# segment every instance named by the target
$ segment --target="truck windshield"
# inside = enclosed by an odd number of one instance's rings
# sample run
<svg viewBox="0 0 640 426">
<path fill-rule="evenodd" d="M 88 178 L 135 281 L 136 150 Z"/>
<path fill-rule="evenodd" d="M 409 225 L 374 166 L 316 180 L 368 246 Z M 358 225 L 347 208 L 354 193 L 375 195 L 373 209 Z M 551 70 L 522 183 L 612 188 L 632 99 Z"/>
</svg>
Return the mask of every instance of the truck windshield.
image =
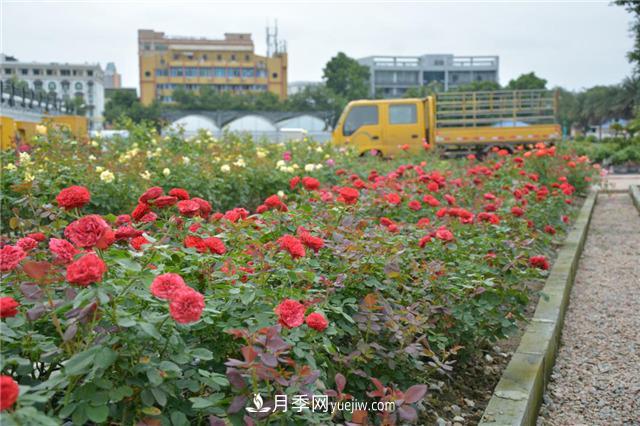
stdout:
<svg viewBox="0 0 640 426">
<path fill-rule="evenodd" d="M 370 106 L 354 106 L 349 112 L 345 120 L 343 127 L 343 136 L 351 136 L 356 130 L 365 125 L 374 125 L 378 124 L 378 107 L 374 105 Z"/>
</svg>

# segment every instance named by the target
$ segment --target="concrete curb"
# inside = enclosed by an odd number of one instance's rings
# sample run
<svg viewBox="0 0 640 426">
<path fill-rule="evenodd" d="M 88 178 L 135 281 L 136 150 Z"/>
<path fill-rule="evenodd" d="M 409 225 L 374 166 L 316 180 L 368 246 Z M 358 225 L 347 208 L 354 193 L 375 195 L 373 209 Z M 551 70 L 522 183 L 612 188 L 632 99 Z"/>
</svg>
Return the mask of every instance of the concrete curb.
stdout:
<svg viewBox="0 0 640 426">
<path fill-rule="evenodd" d="M 638 185 L 630 185 L 629 188 L 629 193 L 631 197 L 632 201 L 636 208 L 639 212 L 640 214 L 640 186 Z"/>
<path fill-rule="evenodd" d="M 513 425 L 535 425 L 545 388 L 553 366 L 559 343 L 565 314 L 580 257 L 585 243 L 589 225 L 598 193 L 593 191 L 588 196 L 580 212 L 574 227 L 569 233 L 558 253 L 557 258 L 547 278 L 535 312 L 522 337 L 519 345 L 509 363 L 505 369 L 479 424 L 484 426 Z"/>
</svg>

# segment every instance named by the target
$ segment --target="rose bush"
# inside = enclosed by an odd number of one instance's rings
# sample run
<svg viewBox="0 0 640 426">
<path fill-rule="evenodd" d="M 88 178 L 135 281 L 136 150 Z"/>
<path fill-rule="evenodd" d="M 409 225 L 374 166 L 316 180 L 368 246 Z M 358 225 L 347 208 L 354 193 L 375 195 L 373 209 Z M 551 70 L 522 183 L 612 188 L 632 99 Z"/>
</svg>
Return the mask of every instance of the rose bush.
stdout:
<svg viewBox="0 0 640 426">
<path fill-rule="evenodd" d="M 143 187 L 125 210 L 99 210 L 101 194 L 81 179 L 74 183 L 90 188 L 90 203 L 81 207 L 73 201 L 48 208 L 45 215 L 20 216 L 20 226 L 3 230 L 1 257 L 3 288 L 0 300 L 2 352 L 2 404 L 2 424 L 57 424 L 62 421 L 120 424 L 325 424 L 335 421 L 352 424 L 413 422 L 428 414 L 429 404 L 438 396 L 427 394 L 427 385 L 442 373 L 455 374 L 455 364 L 514 330 L 530 295 L 527 283 L 545 275 L 555 247 L 571 225 L 580 193 L 595 173 L 587 160 L 541 146 L 532 151 L 498 152 L 482 163 L 471 158 L 437 170 L 428 163 L 376 162 L 380 170 L 363 171 L 360 164 L 331 170 L 331 177 L 297 172 L 266 190 L 252 206 L 219 209 L 225 202 L 202 198 L 205 182 L 177 188 L 169 184 Z M 264 407 L 275 407 L 274 395 L 328 395 L 335 400 L 396 401 L 398 410 L 375 413 L 315 413 L 291 410 L 252 414 L 245 410 L 256 394 L 264 395 Z M 49 204 L 60 194 L 50 194 Z"/>
</svg>

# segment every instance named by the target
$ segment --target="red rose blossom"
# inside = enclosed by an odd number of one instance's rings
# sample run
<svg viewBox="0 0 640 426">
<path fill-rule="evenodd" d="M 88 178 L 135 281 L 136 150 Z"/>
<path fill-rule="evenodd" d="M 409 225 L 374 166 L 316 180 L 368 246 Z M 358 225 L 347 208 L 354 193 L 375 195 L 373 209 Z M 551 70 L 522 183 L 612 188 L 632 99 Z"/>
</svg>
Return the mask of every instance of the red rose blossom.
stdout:
<svg viewBox="0 0 640 426">
<path fill-rule="evenodd" d="M 285 250 L 288 251 L 292 258 L 296 259 L 297 258 L 304 257 L 306 253 L 303 243 L 297 238 L 291 235 L 284 235 L 277 241 L 281 250 Z"/>
<path fill-rule="evenodd" d="M 278 320 L 280 324 L 288 328 L 292 328 L 297 327 L 303 324 L 305 309 L 304 305 L 295 300 L 285 299 L 274 309 L 274 311 L 278 317 Z"/>
<path fill-rule="evenodd" d="M 26 256 L 26 252 L 19 247 L 10 245 L 6 245 L 0 249 L 0 271 L 9 271 L 15 269 L 18 265 Z"/>
<path fill-rule="evenodd" d="M 177 203 L 178 209 L 181 215 L 188 217 L 195 216 L 199 212 L 200 208 L 200 204 L 193 200 L 182 200 Z"/>
<path fill-rule="evenodd" d="M 204 299 L 203 295 L 187 286 L 175 293 L 172 297 L 169 307 L 171 316 L 177 323 L 184 324 L 195 322 L 199 320 L 205 307 Z"/>
<path fill-rule="evenodd" d="M 529 262 L 530 266 L 540 268 L 538 269 L 548 270 L 549 268 L 549 263 L 545 256 L 541 255 L 537 255 L 539 256 L 532 256 L 529 260 Z"/>
<path fill-rule="evenodd" d="M 174 188 L 169 191 L 169 195 L 177 198 L 181 200 L 186 200 L 190 198 L 188 193 L 185 189 L 179 188 Z"/>
<path fill-rule="evenodd" d="M 58 261 L 63 264 L 67 264 L 73 261 L 75 255 L 78 254 L 78 250 L 69 242 L 67 240 L 61 239 L 51 238 L 49 242 L 49 249 L 55 256 Z"/>
<path fill-rule="evenodd" d="M 35 239 L 29 237 L 25 237 L 20 239 L 16 242 L 16 245 L 22 249 L 23 251 L 28 252 L 32 250 L 37 247 L 38 243 Z"/>
<path fill-rule="evenodd" d="M 302 178 L 302 183 L 305 189 L 310 191 L 318 189 L 320 187 L 320 183 L 319 180 L 312 177 L 306 177 Z"/>
<path fill-rule="evenodd" d="M 58 205 L 65 210 L 69 210 L 75 208 L 80 208 L 90 202 L 90 194 L 89 190 L 85 187 L 81 186 L 72 186 L 67 188 L 62 189 L 56 198 Z"/>
<path fill-rule="evenodd" d="M 345 204 L 355 204 L 359 197 L 359 191 L 356 189 L 348 187 L 343 187 L 338 190 L 339 196 L 337 200 Z"/>
<path fill-rule="evenodd" d="M 453 233 L 446 228 L 442 227 L 435 231 L 435 237 L 443 241 L 448 242 L 453 241 L 454 237 Z"/>
<path fill-rule="evenodd" d="M 131 217 L 136 221 L 138 221 L 143 217 L 149 212 L 150 212 L 150 206 L 144 203 L 139 203 L 136 207 L 131 214 Z"/>
<path fill-rule="evenodd" d="M 21 304 L 11 297 L 0 297 L 0 318 L 4 318 L 13 317 L 18 314 L 18 308 Z"/>
<path fill-rule="evenodd" d="M 4 375 L 0 375 L 0 411 L 3 411 L 13 406 L 17 400 L 19 395 L 19 387 L 12 377 Z"/>
<path fill-rule="evenodd" d="M 83 256 L 79 259 L 68 266 L 66 273 L 66 278 L 69 283 L 84 287 L 88 286 L 90 284 L 102 281 L 103 275 L 107 269 L 106 264 L 98 256 L 93 253 L 90 253 Z"/>
<path fill-rule="evenodd" d="M 314 312 L 307 316 L 305 321 L 307 325 L 311 328 L 316 330 L 320 332 L 324 331 L 328 326 L 328 322 L 326 318 L 320 313 Z"/>
<path fill-rule="evenodd" d="M 152 201 L 154 206 L 159 208 L 163 208 L 177 204 L 178 198 L 174 196 L 161 196 Z"/>
<path fill-rule="evenodd" d="M 196 197 L 192 197 L 191 201 L 195 201 L 199 206 L 199 215 L 204 218 L 208 217 L 212 210 L 212 208 L 209 202 L 201 198 Z"/>
<path fill-rule="evenodd" d="M 88 215 L 77 220 L 68 225 L 64 232 L 65 237 L 72 241 L 77 247 L 88 248 L 96 247 L 101 249 L 105 249 L 115 241 L 115 235 L 112 229 L 103 218 L 98 215 Z"/>
<path fill-rule="evenodd" d="M 163 194 L 163 189 L 160 187 L 151 187 L 141 195 L 138 201 L 142 204 L 147 204 L 149 201 L 157 198 Z"/>
<path fill-rule="evenodd" d="M 324 248 L 324 239 L 311 235 L 304 227 L 300 226 L 297 230 L 298 237 L 305 246 L 313 250 L 317 253 L 319 249 Z"/>
<path fill-rule="evenodd" d="M 148 240 L 143 236 L 140 236 L 133 238 L 130 243 L 132 247 L 136 250 L 140 251 L 141 250 L 143 245 L 150 244 L 150 241 Z"/>
<path fill-rule="evenodd" d="M 40 242 L 41 242 L 45 240 L 46 238 L 45 234 L 40 232 L 35 232 L 37 233 L 31 233 L 26 236 Z"/>
<path fill-rule="evenodd" d="M 173 273 L 166 273 L 156 277 L 153 281 L 150 287 L 151 293 L 156 297 L 161 299 L 172 300 L 173 296 L 179 291 L 187 287 L 183 279 L 179 274 Z"/>
<path fill-rule="evenodd" d="M 218 238 L 214 237 L 208 237 L 203 240 L 204 245 L 209 249 L 209 251 L 215 254 L 221 255 L 226 252 L 226 248 L 223 241 Z"/>
</svg>

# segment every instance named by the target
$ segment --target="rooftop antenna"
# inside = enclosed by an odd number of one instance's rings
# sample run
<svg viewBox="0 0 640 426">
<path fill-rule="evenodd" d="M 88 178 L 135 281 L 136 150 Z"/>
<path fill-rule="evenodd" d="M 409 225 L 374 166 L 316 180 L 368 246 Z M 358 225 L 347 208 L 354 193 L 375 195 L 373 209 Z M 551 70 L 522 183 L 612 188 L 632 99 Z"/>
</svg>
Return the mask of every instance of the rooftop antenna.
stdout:
<svg viewBox="0 0 640 426">
<path fill-rule="evenodd" d="M 277 55 L 283 51 L 283 46 L 284 46 L 283 42 L 278 42 L 278 24 L 276 19 L 274 23 L 274 27 L 272 28 L 267 24 L 266 32 L 267 50 L 267 56 L 270 57 Z"/>
</svg>

